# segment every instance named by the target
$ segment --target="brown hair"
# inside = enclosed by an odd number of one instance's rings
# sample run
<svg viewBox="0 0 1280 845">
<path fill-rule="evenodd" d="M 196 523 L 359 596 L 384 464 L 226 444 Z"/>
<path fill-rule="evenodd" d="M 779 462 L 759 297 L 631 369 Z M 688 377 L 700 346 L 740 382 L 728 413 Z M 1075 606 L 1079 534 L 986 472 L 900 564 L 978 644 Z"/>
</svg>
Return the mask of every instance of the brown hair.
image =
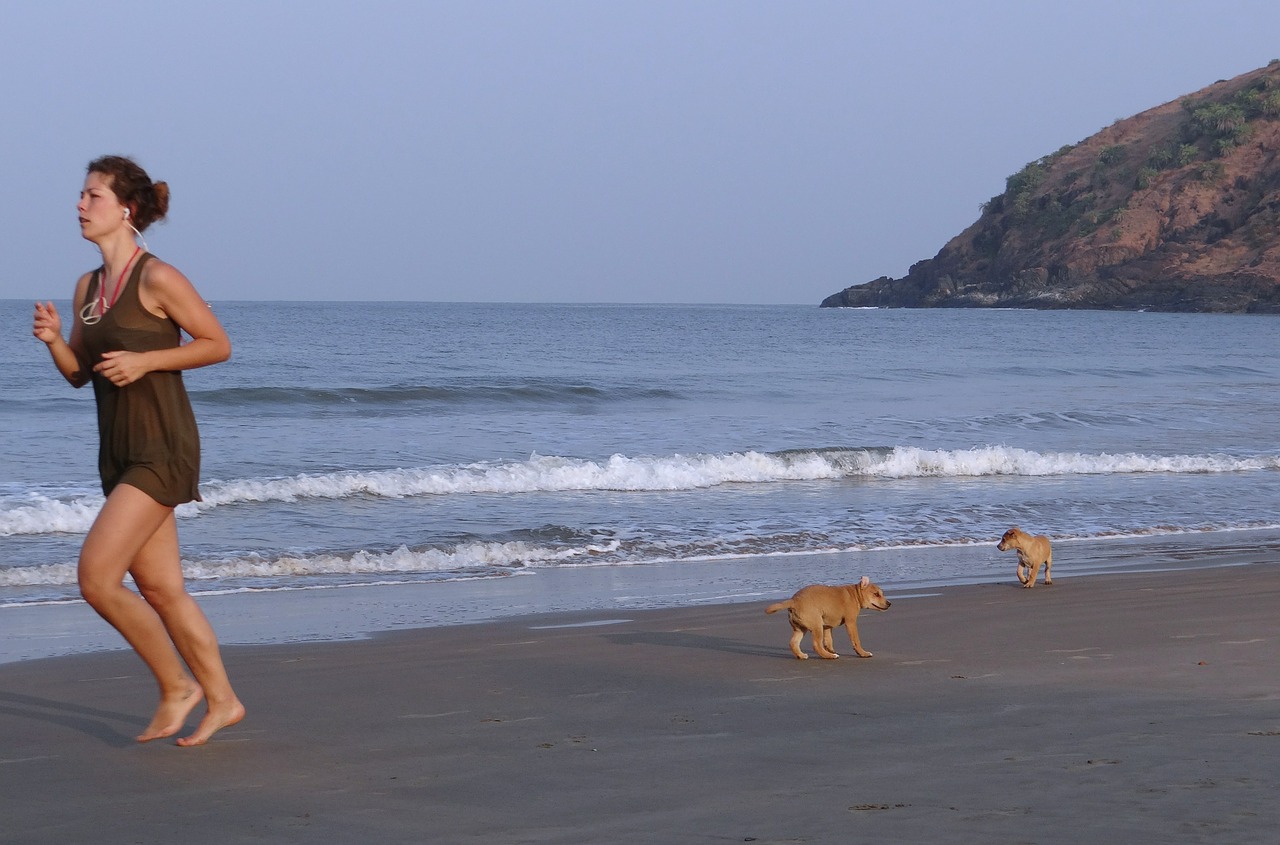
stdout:
<svg viewBox="0 0 1280 845">
<path fill-rule="evenodd" d="M 166 182 L 152 182 L 146 171 L 128 157 L 109 155 L 94 160 L 88 165 L 87 172 L 101 174 L 109 178 L 111 188 L 121 203 L 130 209 L 130 223 L 140 231 L 146 230 L 152 223 L 165 218 L 169 204 L 169 188 Z"/>
</svg>

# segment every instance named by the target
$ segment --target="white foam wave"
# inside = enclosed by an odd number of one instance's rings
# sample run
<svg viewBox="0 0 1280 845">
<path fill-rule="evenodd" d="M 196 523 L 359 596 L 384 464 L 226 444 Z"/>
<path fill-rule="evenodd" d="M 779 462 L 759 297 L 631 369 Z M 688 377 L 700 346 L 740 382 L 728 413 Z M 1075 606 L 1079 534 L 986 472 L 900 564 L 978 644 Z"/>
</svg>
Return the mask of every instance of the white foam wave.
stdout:
<svg viewBox="0 0 1280 845">
<path fill-rule="evenodd" d="M 1225 455 L 1158 456 L 1135 454 L 1040 453 L 1016 448 L 995 446 L 961 450 L 928 450 L 901 446 L 888 450 L 812 450 L 772 454 L 753 451 L 739 453 L 637 457 L 615 455 L 604 461 L 536 456 L 524 462 L 424 469 L 407 469 L 212 483 L 200 508 L 240 502 L 289 501 L 305 498 L 344 498 L 356 495 L 395 497 L 473 493 L 520 493 L 577 491 L 669 491 L 698 489 L 736 483 L 764 483 L 860 477 L 883 478 L 1012 476 L 1149 473 L 1214 473 L 1280 469 L 1280 456 L 1236 457 Z"/>
<path fill-rule="evenodd" d="M 896 447 L 881 459 L 873 461 L 865 470 L 866 475 L 885 478 L 1015 476 L 1048 476 L 1151 473 L 1221 473 L 1280 469 L 1280 456 L 1237 457 L 1226 455 L 1184 455 L 1162 456 L 1135 454 L 1042 453 L 1001 446 L 991 446 L 966 450 L 926 450 L 910 447 Z"/>
<path fill-rule="evenodd" d="M 588 554 L 609 551 L 604 547 L 554 549 L 521 542 L 464 544 L 452 550 L 440 549 L 412 550 L 404 546 L 389 552 L 358 551 L 352 555 L 325 554 L 306 556 L 285 556 L 269 559 L 254 555 L 223 561 L 184 564 L 184 572 L 192 580 L 220 580 L 238 578 L 273 578 L 342 575 L 360 575 L 425 574 L 524 567 L 557 562 Z"/>
<path fill-rule="evenodd" d="M 816 452 L 786 458 L 757 452 L 680 456 L 630 458 L 619 454 L 602 461 L 536 455 L 524 462 L 416 469 L 404 469 L 311 476 L 303 475 L 280 479 L 209 483 L 201 508 L 240 502 L 289 501 L 305 498 L 345 498 L 356 495 L 394 497 L 486 493 L 522 493 L 578 491 L 665 491 L 698 489 L 729 483 L 764 483 L 782 480 L 805 480 L 840 477 L 842 470 Z"/>
<path fill-rule="evenodd" d="M 361 550 L 349 554 L 325 553 L 268 557 L 255 554 L 216 560 L 182 561 L 183 572 L 188 581 L 208 584 L 198 591 L 287 590 L 428 580 L 502 577 L 545 567 L 619 566 L 661 563 L 825 555 L 835 553 L 868 553 L 994 545 L 994 537 L 937 537 L 929 539 L 856 542 L 834 541 L 811 546 L 781 544 L 762 536 L 752 549 L 738 541 L 718 542 L 712 539 L 691 543 L 631 548 L 617 541 L 566 548 L 517 541 L 465 543 L 451 549 L 411 549 L 405 546 L 384 552 Z M 1116 541 L 1138 538 L 1280 529 L 1274 521 L 1192 526 L 1165 525 L 1073 533 L 1050 533 L 1055 542 Z M 39 599 L 17 600 L 17 604 L 48 600 L 49 591 L 71 597 L 76 583 L 76 564 L 65 563 L 0 568 L 0 588 L 44 589 Z"/>
<path fill-rule="evenodd" d="M 65 500 L 32 493 L 24 496 L 16 503 L 0 499 L 0 537 L 9 536 L 60 533 L 87 534 L 106 499 L 100 494 L 95 493 L 73 496 Z M 197 503 L 188 503 L 175 508 L 175 513 L 180 519 L 198 515 Z"/>
<path fill-rule="evenodd" d="M 291 476 L 285 478 L 212 481 L 201 486 L 204 501 L 180 507 L 178 516 L 189 516 L 225 505 L 369 496 L 393 498 L 467 494 L 518 494 L 577 491 L 674 491 L 703 489 L 729 484 L 755 484 L 847 478 L 894 479 L 937 477 L 1028 476 L 1148 473 L 1222 473 L 1280 469 L 1280 456 L 1176 455 L 1044 453 L 1003 446 L 989 446 L 963 450 L 930 450 L 901 446 L 890 449 L 829 449 L 630 457 L 618 454 L 602 461 L 537 455 L 520 462 Z M 64 500 L 30 495 L 7 503 L 0 498 L 0 536 L 87 531 L 103 500 L 98 494 Z"/>
<path fill-rule="evenodd" d="M 29 494 L 13 505 L 0 502 L 0 536 L 69 532 L 67 533 L 84 533 L 90 527 L 104 500 L 102 496 L 91 494 L 65 501 L 38 494 Z"/>
<path fill-rule="evenodd" d="M 77 584 L 77 567 L 75 563 L 35 565 L 0 569 L 0 587 L 18 587 L 63 586 Z"/>
<path fill-rule="evenodd" d="M 197 561 L 183 560 L 184 577 L 193 581 L 223 581 L 245 579 L 276 580 L 331 576 L 431 575 L 441 573 L 492 574 L 524 568 L 569 562 L 576 558 L 608 554 L 616 550 L 617 543 L 570 548 L 553 548 L 522 542 L 479 542 L 460 545 L 452 549 L 413 550 L 403 546 L 388 552 L 358 551 L 352 554 L 286 555 L 270 558 L 254 554 L 219 560 Z M 76 564 L 66 563 L 0 569 L 0 587 L 70 586 L 76 584 Z"/>
</svg>

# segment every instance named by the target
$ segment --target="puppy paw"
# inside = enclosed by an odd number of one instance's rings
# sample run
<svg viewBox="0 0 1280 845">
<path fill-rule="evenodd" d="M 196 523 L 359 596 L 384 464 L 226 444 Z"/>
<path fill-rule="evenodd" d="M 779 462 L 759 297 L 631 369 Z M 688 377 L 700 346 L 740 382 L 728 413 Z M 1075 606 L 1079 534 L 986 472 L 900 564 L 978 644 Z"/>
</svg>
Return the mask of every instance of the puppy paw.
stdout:
<svg viewBox="0 0 1280 845">
<path fill-rule="evenodd" d="M 869 652 L 861 653 L 857 654 L 861 658 L 869 658 L 873 657 L 873 653 Z"/>
</svg>

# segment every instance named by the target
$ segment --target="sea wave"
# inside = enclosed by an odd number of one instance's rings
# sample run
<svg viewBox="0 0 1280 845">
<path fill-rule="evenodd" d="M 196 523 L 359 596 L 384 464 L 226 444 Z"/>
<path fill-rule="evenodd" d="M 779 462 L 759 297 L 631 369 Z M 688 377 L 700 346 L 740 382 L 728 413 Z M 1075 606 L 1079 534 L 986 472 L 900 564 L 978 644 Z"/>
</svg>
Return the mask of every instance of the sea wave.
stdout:
<svg viewBox="0 0 1280 845">
<path fill-rule="evenodd" d="M 1158 455 L 1123 453 L 1038 452 L 1003 446 L 990 446 L 963 450 L 928 450 L 911 447 L 896 447 L 863 467 L 860 456 L 854 459 L 853 472 L 883 478 L 1108 475 L 1150 473 L 1198 474 L 1241 472 L 1280 469 L 1280 455 L 1235 456 L 1224 454 L 1187 455 Z"/>
<path fill-rule="evenodd" d="M 602 460 L 534 455 L 525 461 L 457 466 L 339 473 L 208 483 L 200 509 L 245 502 L 292 501 L 308 498 L 345 498 L 358 495 L 394 497 L 486 493 L 525 493 L 581 491 L 635 492 L 696 490 L 731 484 L 758 484 L 852 478 L 887 479 L 942 477 L 1023 476 L 1153 473 L 1222 473 L 1280 469 L 1280 456 L 1173 455 L 1042 453 L 1007 447 L 988 447 L 966 450 L 925 450 L 912 447 L 838 448 L 633 457 L 617 454 Z"/>
<path fill-rule="evenodd" d="M 348 576 L 376 576 L 450 574 L 490 575 L 505 574 L 527 567 L 558 564 L 615 551 L 618 543 L 587 544 L 573 548 L 547 546 L 526 542 L 467 542 L 452 548 L 409 549 L 406 545 L 390 551 L 359 550 L 352 553 L 325 553 L 271 557 L 253 554 L 215 560 L 182 561 L 184 576 L 191 581 L 270 580 Z M 0 587 L 70 586 L 77 583 L 77 567 L 75 562 L 0 569 Z"/>
<path fill-rule="evenodd" d="M 340 411 L 348 409 L 362 413 L 381 407 L 403 410 L 427 405 L 445 408 L 478 404 L 490 406 L 551 406 L 680 399 L 680 393 L 666 388 L 648 388 L 625 385 L 596 385 L 557 380 L 524 380 L 517 384 L 401 385 L 377 387 L 239 387 L 190 391 L 193 400 L 207 407 L 238 409 L 252 408 L 256 413 L 268 412 L 273 408 L 293 414 L 299 406 Z"/>
<path fill-rule="evenodd" d="M 663 543 L 650 540 L 631 542 L 602 538 L 569 545 L 528 541 L 469 541 L 446 547 L 407 548 L 267 556 L 254 553 L 217 559 L 182 561 L 183 573 L 194 589 L 302 589 L 309 587 L 502 577 L 547 567 L 615 566 L 791 556 L 993 546 L 996 537 L 902 538 L 855 542 L 810 534 L 802 536 L 782 534 L 750 538 L 727 537 Z M 10 588 L 37 597 L 31 599 L 17 598 L 15 603 L 73 597 L 76 578 L 75 562 L 0 568 L 0 589 Z M 1210 525 L 1160 525 L 1134 529 L 1050 534 L 1055 543 L 1094 540 L 1104 541 L 1280 528 L 1271 522 Z M 211 587 L 201 588 L 195 582 L 205 582 Z"/>
<path fill-rule="evenodd" d="M 103 495 L 94 493 L 70 494 L 70 498 L 54 497 L 36 493 L 15 496 L 0 496 L 0 536 L 86 532 L 96 517 L 104 500 Z"/>
<path fill-rule="evenodd" d="M 617 454 L 603 460 L 535 455 L 524 461 L 344 472 L 265 479 L 213 480 L 201 485 L 203 501 L 179 507 L 178 516 L 187 517 L 228 505 L 370 496 L 384 498 L 478 494 L 527 494 L 576 491 L 629 492 L 689 491 L 735 484 L 760 484 L 848 479 L 883 480 L 1009 476 L 1025 477 L 1151 473 L 1194 474 L 1251 472 L 1280 469 L 1280 456 L 1097 454 L 1032 451 L 1000 445 L 961 450 L 932 450 L 898 446 L 878 448 L 828 448 L 633 457 Z M 31 493 L 0 497 L 0 536 L 87 531 L 103 500 L 99 494 L 55 497 Z"/>
</svg>

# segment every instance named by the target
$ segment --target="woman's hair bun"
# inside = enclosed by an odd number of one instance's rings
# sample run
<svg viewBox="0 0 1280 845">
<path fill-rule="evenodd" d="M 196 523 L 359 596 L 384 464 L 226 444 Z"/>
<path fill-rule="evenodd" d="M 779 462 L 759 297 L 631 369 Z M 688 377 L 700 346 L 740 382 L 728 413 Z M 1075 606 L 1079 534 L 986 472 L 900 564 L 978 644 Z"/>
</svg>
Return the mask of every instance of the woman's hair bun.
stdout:
<svg viewBox="0 0 1280 845">
<path fill-rule="evenodd" d="M 152 184 L 155 201 L 155 206 L 158 213 L 158 219 L 162 219 L 167 216 L 169 206 L 170 192 L 167 182 L 163 181 L 159 181 Z"/>
<path fill-rule="evenodd" d="M 164 219 L 168 211 L 170 196 L 169 186 L 164 182 L 152 182 L 146 171 L 127 156 L 109 155 L 96 159 L 89 164 L 87 169 L 89 173 L 99 173 L 107 177 L 111 188 L 120 202 L 131 209 L 131 223 L 139 231 L 144 231 L 154 222 Z"/>
</svg>

